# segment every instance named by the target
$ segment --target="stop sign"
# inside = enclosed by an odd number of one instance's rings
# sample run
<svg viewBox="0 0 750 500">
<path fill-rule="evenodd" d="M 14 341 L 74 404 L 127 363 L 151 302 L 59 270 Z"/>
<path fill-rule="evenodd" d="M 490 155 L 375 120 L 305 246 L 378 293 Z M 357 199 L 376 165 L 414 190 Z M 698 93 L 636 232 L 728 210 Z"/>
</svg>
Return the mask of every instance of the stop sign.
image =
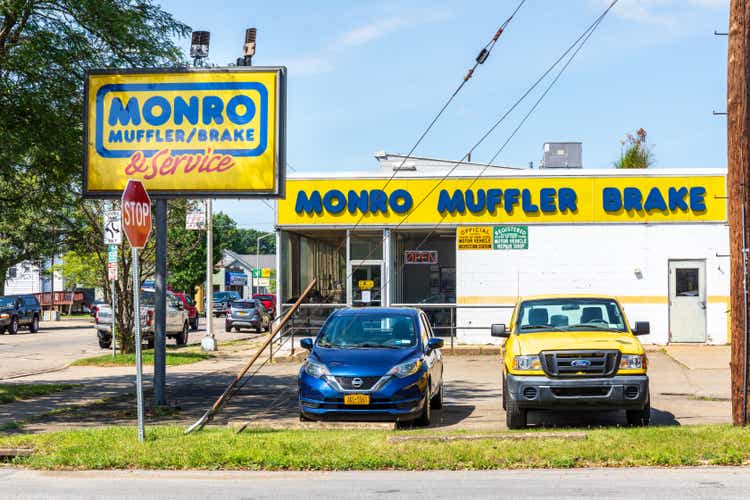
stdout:
<svg viewBox="0 0 750 500">
<path fill-rule="evenodd" d="M 147 243 L 152 226 L 151 207 L 151 200 L 141 181 L 129 179 L 121 197 L 122 219 L 122 227 L 132 248 L 143 248 Z"/>
</svg>

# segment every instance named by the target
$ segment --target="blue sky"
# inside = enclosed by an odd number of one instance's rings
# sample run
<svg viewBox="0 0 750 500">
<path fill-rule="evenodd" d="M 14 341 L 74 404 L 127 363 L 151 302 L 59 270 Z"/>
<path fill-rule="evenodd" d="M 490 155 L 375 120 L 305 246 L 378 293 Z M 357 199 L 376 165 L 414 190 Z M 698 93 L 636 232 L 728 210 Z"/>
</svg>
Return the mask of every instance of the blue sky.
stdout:
<svg viewBox="0 0 750 500">
<path fill-rule="evenodd" d="M 160 5 L 193 28 L 211 31 L 210 62 L 223 66 L 240 56 L 245 27 L 258 27 L 256 65 L 283 65 L 288 67 L 288 162 L 297 172 L 374 169 L 373 151 L 406 152 L 463 77 L 477 53 L 517 5 L 517 0 L 376 2 L 332 0 L 272 2 L 165 0 Z M 621 138 L 640 127 L 647 129 L 657 167 L 726 167 L 726 118 L 712 116 L 712 110 L 726 110 L 726 37 L 713 36 L 713 31 L 727 32 L 729 0 L 620 0 L 549 95 L 495 162 L 523 166 L 540 161 L 544 141 L 583 141 L 584 168 L 608 168 L 619 155 Z M 454 159 L 462 157 L 473 143 L 608 5 L 610 0 L 527 0 L 488 58 L 417 151 L 419 155 Z M 232 216 L 243 227 L 272 228 L 272 211 L 260 202 L 218 201 L 216 207 Z M 485 162 L 492 156 L 534 101 L 529 99 L 477 151 L 472 159 Z"/>
</svg>

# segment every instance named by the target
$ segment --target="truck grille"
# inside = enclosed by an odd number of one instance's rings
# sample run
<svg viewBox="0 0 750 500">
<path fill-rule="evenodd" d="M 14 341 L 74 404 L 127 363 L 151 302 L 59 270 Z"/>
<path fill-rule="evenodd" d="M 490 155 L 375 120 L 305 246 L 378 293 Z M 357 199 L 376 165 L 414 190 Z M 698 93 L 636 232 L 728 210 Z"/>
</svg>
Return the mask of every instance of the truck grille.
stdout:
<svg viewBox="0 0 750 500">
<path fill-rule="evenodd" d="M 379 381 L 381 377 L 373 376 L 375 377 L 350 377 L 338 376 L 335 377 L 337 381 L 344 390 L 360 390 L 365 391 L 370 389 Z M 353 379 L 359 379 L 363 382 L 356 387 L 353 383 Z"/>
<path fill-rule="evenodd" d="M 620 353 L 616 350 L 603 350 L 599 351 L 543 351 L 540 356 L 544 372 L 551 377 L 612 376 L 616 371 L 619 363 Z"/>
</svg>

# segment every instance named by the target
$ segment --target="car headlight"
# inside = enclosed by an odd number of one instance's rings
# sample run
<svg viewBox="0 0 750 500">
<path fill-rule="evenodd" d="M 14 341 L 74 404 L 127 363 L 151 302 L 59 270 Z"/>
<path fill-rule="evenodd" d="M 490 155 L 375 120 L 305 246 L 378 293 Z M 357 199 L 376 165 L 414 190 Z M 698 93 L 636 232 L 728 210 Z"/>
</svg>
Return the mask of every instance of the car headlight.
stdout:
<svg viewBox="0 0 750 500">
<path fill-rule="evenodd" d="M 393 367 L 388 373 L 388 375 L 393 375 L 399 378 L 403 378 L 414 374 L 418 372 L 422 365 L 422 361 L 418 359 L 399 364 Z"/>
<path fill-rule="evenodd" d="M 309 375 L 316 378 L 323 378 L 331 374 L 324 364 L 311 360 L 307 360 L 304 365 L 304 371 Z"/>
<path fill-rule="evenodd" d="M 4 314 L 0 314 L 0 319 L 6 319 L 10 318 L 10 315 L 6 313 L 2 313 Z"/>
<path fill-rule="evenodd" d="M 513 360 L 513 369 L 520 371 L 537 371 L 542 369 L 541 363 L 538 355 L 523 355 L 521 356 L 515 356 Z"/>
<path fill-rule="evenodd" d="M 619 369 L 646 369 L 647 364 L 647 360 L 645 355 L 638 355 L 622 354 L 620 362 Z"/>
</svg>

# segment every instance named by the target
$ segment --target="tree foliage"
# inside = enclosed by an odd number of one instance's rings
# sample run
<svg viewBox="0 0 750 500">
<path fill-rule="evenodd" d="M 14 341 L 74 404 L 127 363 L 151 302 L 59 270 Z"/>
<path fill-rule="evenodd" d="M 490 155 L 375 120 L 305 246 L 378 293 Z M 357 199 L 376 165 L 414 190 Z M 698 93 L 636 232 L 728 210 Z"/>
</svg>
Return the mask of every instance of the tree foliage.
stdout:
<svg viewBox="0 0 750 500">
<path fill-rule="evenodd" d="M 654 159 L 651 147 L 647 143 L 647 133 L 645 129 L 639 128 L 634 134 L 627 134 L 625 139 L 621 140 L 621 155 L 619 160 L 615 161 L 615 168 L 647 168 L 653 164 Z"/>
<path fill-rule="evenodd" d="M 188 34 L 190 29 L 149 0 L 1 0 L 0 5 L 0 136 L 2 140 L 0 151 L 0 244 L 0 278 L 5 278 L 8 267 L 18 262 L 50 255 L 75 236 L 78 221 L 75 216 L 80 199 L 82 151 L 83 84 L 86 70 L 96 68 L 173 66 L 182 63 L 181 53 L 174 40 Z M 4 279 L 0 279 L 1 293 Z"/>
</svg>

